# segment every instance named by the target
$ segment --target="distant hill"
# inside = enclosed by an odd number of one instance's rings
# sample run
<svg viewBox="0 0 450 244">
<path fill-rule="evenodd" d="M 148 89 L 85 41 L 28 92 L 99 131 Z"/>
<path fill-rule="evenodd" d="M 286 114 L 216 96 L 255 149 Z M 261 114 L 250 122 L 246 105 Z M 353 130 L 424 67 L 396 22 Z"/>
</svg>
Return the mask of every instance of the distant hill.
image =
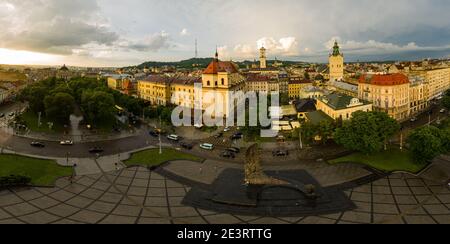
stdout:
<svg viewBox="0 0 450 244">
<path fill-rule="evenodd" d="M 184 68 L 188 69 L 194 67 L 194 65 L 201 68 L 206 68 L 209 63 L 214 59 L 210 58 L 193 58 L 191 59 L 185 60 L 177 62 L 167 62 L 149 61 L 141 64 L 137 66 L 137 67 L 141 69 L 147 67 L 159 67 L 170 66 L 174 66 L 178 68 Z"/>
<path fill-rule="evenodd" d="M 205 68 L 210 64 L 213 59 L 214 58 L 191 58 L 193 59 L 184 60 L 177 62 L 167 62 L 149 61 L 141 64 L 137 66 L 138 68 L 142 69 L 146 67 L 150 68 L 151 67 L 157 67 L 172 66 L 183 69 L 189 69 L 195 67 L 193 66 L 200 68 Z M 244 68 L 248 65 L 250 65 L 254 64 L 254 61 L 250 61 L 246 60 L 247 61 L 233 61 L 241 67 Z M 305 64 L 305 62 L 291 61 L 279 61 L 277 62 L 281 62 L 285 65 L 288 65 Z M 268 64 L 270 65 L 276 62 L 274 61 L 276 60 L 267 60 Z"/>
</svg>

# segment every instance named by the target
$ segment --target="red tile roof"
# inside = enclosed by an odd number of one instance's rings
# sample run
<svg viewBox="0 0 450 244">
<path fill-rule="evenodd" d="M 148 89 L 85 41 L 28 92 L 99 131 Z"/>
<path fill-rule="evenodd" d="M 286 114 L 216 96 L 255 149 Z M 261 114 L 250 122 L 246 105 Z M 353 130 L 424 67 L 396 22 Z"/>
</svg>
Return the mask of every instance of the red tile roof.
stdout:
<svg viewBox="0 0 450 244">
<path fill-rule="evenodd" d="M 231 62 L 229 61 L 223 61 L 213 60 L 209 65 L 204 71 L 203 74 L 217 74 L 218 72 L 222 72 L 237 73 L 238 71 L 237 67 Z"/>
<path fill-rule="evenodd" d="M 381 86 L 388 86 L 401 85 L 410 83 L 408 77 L 402 74 L 388 74 L 384 75 L 362 75 L 359 80 L 360 83 L 364 83 L 369 84 Z"/>
</svg>

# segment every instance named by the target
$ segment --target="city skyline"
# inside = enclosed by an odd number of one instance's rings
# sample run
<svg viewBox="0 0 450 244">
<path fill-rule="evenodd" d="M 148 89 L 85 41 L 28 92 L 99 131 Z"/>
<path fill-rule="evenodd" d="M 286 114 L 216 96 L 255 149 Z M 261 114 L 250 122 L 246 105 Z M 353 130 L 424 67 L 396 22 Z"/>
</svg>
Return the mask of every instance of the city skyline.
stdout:
<svg viewBox="0 0 450 244">
<path fill-rule="evenodd" d="M 168 2 L 134 0 L 125 2 L 97 0 L 56 1 L 52 0 L 30 1 L 0 0 L 0 24 L 8 27 L 0 35 L 0 64 L 34 64 L 55 65 L 64 63 L 74 66 L 121 66 L 136 65 L 146 61 L 176 61 L 195 57 L 195 40 L 197 39 L 199 57 L 211 57 L 217 44 L 221 59 L 252 60 L 258 57 L 258 49 L 263 46 L 268 49 L 268 58 L 299 61 L 325 62 L 335 39 L 339 42 L 347 61 L 413 60 L 425 58 L 445 58 L 450 54 L 450 27 L 446 11 L 450 6 L 450 2 L 441 0 L 427 1 L 422 0 L 389 2 L 385 1 L 323 1 L 319 3 L 310 1 L 285 1 L 281 4 L 268 1 L 251 1 L 239 2 L 239 9 L 236 1 L 173 1 Z"/>
</svg>

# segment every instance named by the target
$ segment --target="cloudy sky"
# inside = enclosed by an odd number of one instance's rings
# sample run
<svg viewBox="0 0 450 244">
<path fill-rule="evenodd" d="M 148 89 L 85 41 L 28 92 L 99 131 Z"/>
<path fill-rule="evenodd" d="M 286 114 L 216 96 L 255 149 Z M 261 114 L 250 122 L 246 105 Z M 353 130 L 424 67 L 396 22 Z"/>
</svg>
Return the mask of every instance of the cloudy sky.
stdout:
<svg viewBox="0 0 450 244">
<path fill-rule="evenodd" d="M 450 0 L 324 0 L 320 1 L 306 0 L 120 0 L 0 0 L 0 63 L 61 64 L 84 66 L 118 66 L 138 64 L 148 60 L 173 61 L 194 57 L 195 39 L 198 39 L 199 57 L 212 56 L 217 45 L 222 59 L 251 60 L 257 57 L 257 49 L 262 46 L 267 47 L 270 58 L 324 62 L 334 40 L 339 40 L 347 60 L 416 59 L 430 57 L 442 57 L 450 55 Z"/>
</svg>

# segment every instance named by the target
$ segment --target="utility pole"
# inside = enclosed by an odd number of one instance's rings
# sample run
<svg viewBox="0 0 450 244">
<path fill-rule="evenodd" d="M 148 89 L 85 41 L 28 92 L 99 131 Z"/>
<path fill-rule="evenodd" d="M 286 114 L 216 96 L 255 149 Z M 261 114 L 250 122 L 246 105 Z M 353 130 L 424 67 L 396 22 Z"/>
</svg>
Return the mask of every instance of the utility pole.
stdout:
<svg viewBox="0 0 450 244">
<path fill-rule="evenodd" d="M 161 138 L 162 128 L 162 123 L 161 114 L 160 117 L 160 124 L 159 139 L 159 153 L 161 156 L 162 152 L 162 142 Z"/>
<path fill-rule="evenodd" d="M 302 135 L 301 128 L 299 128 L 299 135 L 300 145 L 300 149 L 303 150 L 303 148 Z"/>
</svg>

